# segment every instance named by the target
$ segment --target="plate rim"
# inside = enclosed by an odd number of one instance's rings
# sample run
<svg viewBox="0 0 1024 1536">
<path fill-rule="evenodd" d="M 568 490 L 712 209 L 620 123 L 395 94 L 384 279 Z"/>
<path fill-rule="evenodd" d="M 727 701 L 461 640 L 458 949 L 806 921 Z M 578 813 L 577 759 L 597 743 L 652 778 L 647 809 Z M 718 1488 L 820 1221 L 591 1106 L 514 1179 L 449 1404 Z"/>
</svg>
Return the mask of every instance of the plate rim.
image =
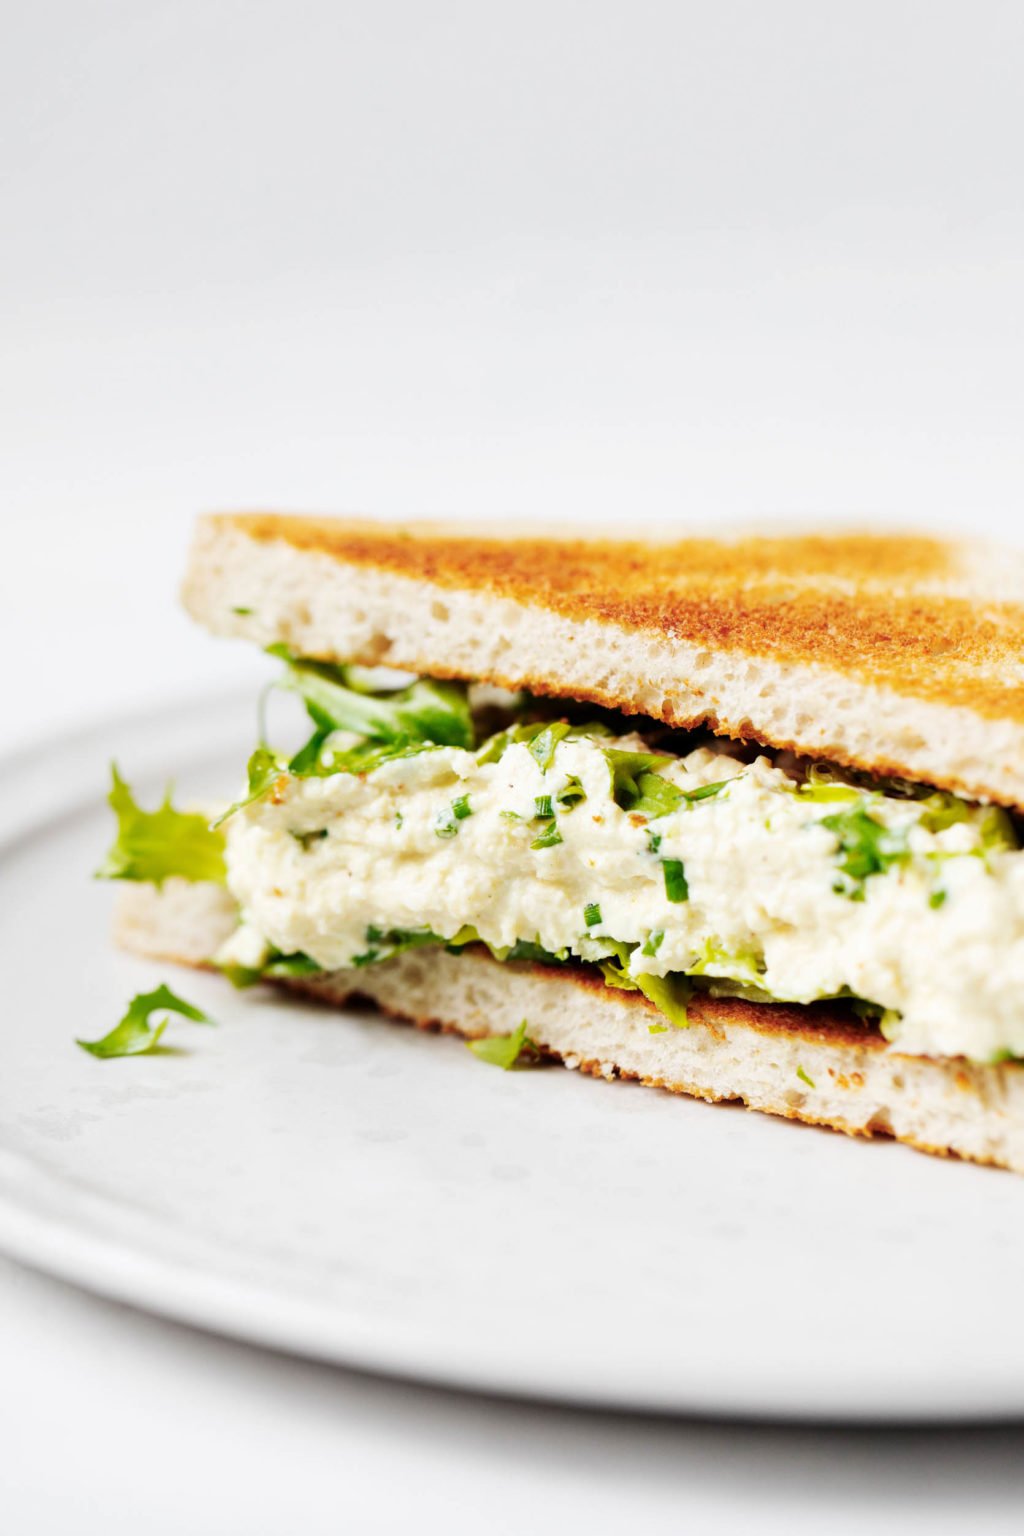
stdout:
<svg viewBox="0 0 1024 1536">
<path fill-rule="evenodd" d="M 267 1285 L 196 1267 L 145 1245 L 127 1243 L 81 1217 L 48 1211 L 46 1195 L 67 1193 L 68 1181 L 31 1157 L 0 1148 L 0 1251 L 25 1267 L 134 1310 L 262 1348 L 426 1386 L 595 1410 L 695 1416 L 768 1423 L 899 1426 L 1004 1422 L 1024 1417 L 1024 1387 L 966 1378 L 934 1383 L 930 1398 L 886 1391 L 886 1403 L 867 1393 L 850 1398 L 805 1371 L 784 1382 L 747 1384 L 741 1392 L 728 1380 L 624 1380 L 614 1389 L 572 1373 L 540 1375 L 497 1351 L 476 1351 L 464 1360 L 441 1339 L 435 1344 L 415 1333 L 292 1294 L 284 1298 Z M 0 771 L 12 792 L 0 799 L 0 856 L 46 828 L 100 807 L 101 780 L 89 794 L 82 791 L 82 755 L 104 762 L 114 753 L 131 754 L 133 777 L 152 776 L 165 758 L 164 744 L 172 734 L 182 769 L 223 751 L 243 718 L 251 719 L 252 703 L 237 689 L 219 690 L 145 710 L 129 709 L 0 754 Z M 92 1201 L 117 1209 L 108 1196 L 94 1195 Z"/>
</svg>

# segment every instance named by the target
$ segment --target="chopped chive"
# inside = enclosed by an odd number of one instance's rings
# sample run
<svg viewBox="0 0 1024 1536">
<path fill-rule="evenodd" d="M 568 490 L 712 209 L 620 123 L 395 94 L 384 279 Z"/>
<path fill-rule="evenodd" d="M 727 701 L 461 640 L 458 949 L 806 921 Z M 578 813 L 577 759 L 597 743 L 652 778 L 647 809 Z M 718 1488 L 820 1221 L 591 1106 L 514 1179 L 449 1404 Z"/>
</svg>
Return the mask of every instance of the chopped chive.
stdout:
<svg viewBox="0 0 1024 1536">
<path fill-rule="evenodd" d="M 602 921 L 601 910 L 599 904 L 591 903 L 585 906 L 584 913 L 585 925 L 589 928 L 601 923 Z"/>
<path fill-rule="evenodd" d="M 931 892 L 929 896 L 929 906 L 935 910 L 943 906 L 947 898 L 948 893 L 945 888 L 939 888 Z"/>
<path fill-rule="evenodd" d="M 449 808 L 439 813 L 434 822 L 434 829 L 437 836 L 444 839 L 449 839 L 458 834 L 458 822 L 472 814 L 467 796 L 462 796 L 453 801 Z"/>
<path fill-rule="evenodd" d="M 656 930 L 649 933 L 648 937 L 641 950 L 641 955 L 652 957 L 656 955 L 664 939 L 664 930 Z"/>
<path fill-rule="evenodd" d="M 241 616 L 248 616 L 252 615 L 254 611 L 251 607 L 245 606 L 233 606 L 231 610 L 234 615 Z"/>
<path fill-rule="evenodd" d="M 541 819 L 545 820 L 550 819 L 554 816 L 552 797 L 549 795 L 543 795 L 535 798 L 535 819 Z"/>
<path fill-rule="evenodd" d="M 290 829 L 290 835 L 307 851 L 312 843 L 323 839 L 328 836 L 328 832 L 326 828 L 304 832 L 296 832 Z"/>
<path fill-rule="evenodd" d="M 557 793 L 556 798 L 561 805 L 567 809 L 572 809 L 577 803 L 586 799 L 586 793 L 578 776 L 570 776 L 562 790 Z"/>
<path fill-rule="evenodd" d="M 540 836 L 533 840 L 530 845 L 531 849 L 536 850 L 549 848 L 562 843 L 562 836 L 556 824 L 552 823 L 550 827 Z"/>
<path fill-rule="evenodd" d="M 816 1084 L 813 1081 L 801 1066 L 798 1066 L 796 1076 L 813 1090 Z"/>
<path fill-rule="evenodd" d="M 730 780 L 716 782 L 700 787 L 696 790 L 684 792 L 683 797 L 691 803 L 715 796 L 728 786 Z"/>
<path fill-rule="evenodd" d="M 661 834 L 648 830 L 648 849 L 652 854 L 656 854 L 660 847 L 662 839 Z"/>
<path fill-rule="evenodd" d="M 682 861 L 675 859 L 662 859 L 666 894 L 668 900 L 675 903 L 684 902 L 689 899 L 689 888 Z"/>
</svg>

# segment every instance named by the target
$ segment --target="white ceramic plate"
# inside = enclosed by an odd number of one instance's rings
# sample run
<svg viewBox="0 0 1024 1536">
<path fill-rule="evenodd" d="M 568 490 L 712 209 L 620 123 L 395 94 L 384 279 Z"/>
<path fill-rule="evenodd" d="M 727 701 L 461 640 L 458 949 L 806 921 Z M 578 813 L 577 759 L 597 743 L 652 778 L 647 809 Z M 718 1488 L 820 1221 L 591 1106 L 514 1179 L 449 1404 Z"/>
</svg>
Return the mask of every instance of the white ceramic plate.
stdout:
<svg viewBox="0 0 1024 1536">
<path fill-rule="evenodd" d="M 115 954 L 106 939 L 111 890 L 88 879 L 110 836 L 103 792 L 111 754 L 143 793 L 154 797 L 171 775 L 184 795 L 227 793 L 235 784 L 255 729 L 251 703 L 232 701 L 106 726 L 2 764 L 0 908 L 5 965 L 0 1077 L 0 1246 L 26 1262 L 112 1297 L 212 1329 L 328 1360 L 476 1389 L 646 1409 L 853 1420 L 963 1419 L 1024 1413 L 1024 1179 L 793 1125 L 556 1069 L 506 1074 L 478 1062 L 459 1042 L 362 1016 L 301 1005 Z M 173 1023 L 168 1037 L 187 1053 L 100 1063 L 74 1047 L 73 1037 L 104 1034 L 132 994 L 165 979 L 218 1018 L 217 1030 Z"/>
</svg>

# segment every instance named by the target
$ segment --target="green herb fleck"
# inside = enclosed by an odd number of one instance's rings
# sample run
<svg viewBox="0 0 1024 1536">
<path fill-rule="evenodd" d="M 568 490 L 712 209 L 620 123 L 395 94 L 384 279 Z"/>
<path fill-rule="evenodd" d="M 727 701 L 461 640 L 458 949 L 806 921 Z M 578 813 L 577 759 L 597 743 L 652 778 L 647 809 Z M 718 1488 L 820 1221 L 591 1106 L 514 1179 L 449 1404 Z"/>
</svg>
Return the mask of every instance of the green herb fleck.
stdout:
<svg viewBox="0 0 1024 1536">
<path fill-rule="evenodd" d="M 864 900 L 864 883 L 870 876 L 887 871 L 892 865 L 903 862 L 909 857 L 905 839 L 871 816 L 861 805 L 851 810 L 832 814 L 821 819 L 819 824 L 834 834 L 838 845 L 837 862 L 844 879 L 833 888 L 853 900 Z"/>
<path fill-rule="evenodd" d="M 937 888 L 930 893 L 929 898 L 929 907 L 933 909 L 939 909 L 944 905 L 949 894 L 945 888 Z"/>
<path fill-rule="evenodd" d="M 544 820 L 549 820 L 553 818 L 554 814 L 552 798 L 549 794 L 535 797 L 535 819 Z"/>
<path fill-rule="evenodd" d="M 599 904 L 595 903 L 590 903 L 585 906 L 584 912 L 585 926 L 590 928 L 599 924 L 603 921 Z"/>
<path fill-rule="evenodd" d="M 655 956 L 660 948 L 665 936 L 663 930 L 656 930 L 650 932 L 641 950 L 641 954 L 645 956 L 651 957 Z"/>
<path fill-rule="evenodd" d="M 802 1067 L 798 1065 L 796 1074 L 798 1078 L 813 1090 L 816 1085 Z"/>
<path fill-rule="evenodd" d="M 324 839 L 329 835 L 326 828 L 316 830 L 303 832 L 299 832 L 289 829 L 292 837 L 304 850 L 308 851 L 311 845 L 316 842 Z"/>
<path fill-rule="evenodd" d="M 586 793 L 578 777 L 574 775 L 568 778 L 565 785 L 557 794 L 555 798 L 566 810 L 571 810 L 580 802 L 586 799 Z"/>
<path fill-rule="evenodd" d="M 533 840 L 530 845 L 532 850 L 539 850 L 553 847 L 561 844 L 563 840 L 560 832 L 556 824 L 554 822 L 539 836 Z"/>
<path fill-rule="evenodd" d="M 357 969 L 392 958 L 396 955 L 415 948 L 434 945 L 442 945 L 447 941 L 429 929 L 382 929 L 374 925 L 369 925 L 366 930 L 367 950 L 351 959 L 351 964 Z"/>
<path fill-rule="evenodd" d="M 669 901 L 675 903 L 686 902 L 689 898 L 689 888 L 683 862 L 677 859 L 662 859 L 666 896 Z"/>
<path fill-rule="evenodd" d="M 461 796 L 452 802 L 450 806 L 439 812 L 434 821 L 434 829 L 437 836 L 443 839 L 450 839 L 458 834 L 458 823 L 472 814 L 467 796 Z"/>
<path fill-rule="evenodd" d="M 155 1013 L 176 1013 L 194 1022 L 209 1024 L 213 1022 L 207 1015 L 175 994 L 164 984 L 151 992 L 139 994 L 133 998 L 120 1022 L 105 1036 L 95 1041 L 77 1040 L 78 1045 L 93 1056 L 103 1059 L 150 1054 L 155 1053 L 169 1020 L 166 1016 L 154 1024 L 151 1019 Z"/>
<path fill-rule="evenodd" d="M 252 607 L 238 605 L 232 607 L 231 612 L 238 616 L 251 616 L 254 611 Z"/>
<path fill-rule="evenodd" d="M 695 790 L 683 792 L 683 798 L 692 803 L 701 801 L 716 796 L 729 786 L 732 781 L 728 780 L 718 781 L 702 786 Z"/>
</svg>

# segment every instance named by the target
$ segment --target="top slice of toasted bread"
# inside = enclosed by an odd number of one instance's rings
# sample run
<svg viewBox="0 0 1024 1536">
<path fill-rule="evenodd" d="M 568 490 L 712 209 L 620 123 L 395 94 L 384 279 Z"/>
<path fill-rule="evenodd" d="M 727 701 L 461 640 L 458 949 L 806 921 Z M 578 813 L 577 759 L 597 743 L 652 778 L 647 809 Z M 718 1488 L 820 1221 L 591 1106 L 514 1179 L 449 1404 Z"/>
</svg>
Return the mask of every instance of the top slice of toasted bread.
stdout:
<svg viewBox="0 0 1024 1536">
<path fill-rule="evenodd" d="M 198 524 L 182 595 L 191 614 L 214 632 L 286 644 L 305 656 L 392 666 L 438 677 L 465 677 L 593 702 L 683 726 L 705 724 L 717 732 L 1024 807 L 1024 554 L 983 544 L 872 534 L 616 540 L 528 535 L 499 537 L 474 530 L 254 513 L 205 517 Z"/>
</svg>

